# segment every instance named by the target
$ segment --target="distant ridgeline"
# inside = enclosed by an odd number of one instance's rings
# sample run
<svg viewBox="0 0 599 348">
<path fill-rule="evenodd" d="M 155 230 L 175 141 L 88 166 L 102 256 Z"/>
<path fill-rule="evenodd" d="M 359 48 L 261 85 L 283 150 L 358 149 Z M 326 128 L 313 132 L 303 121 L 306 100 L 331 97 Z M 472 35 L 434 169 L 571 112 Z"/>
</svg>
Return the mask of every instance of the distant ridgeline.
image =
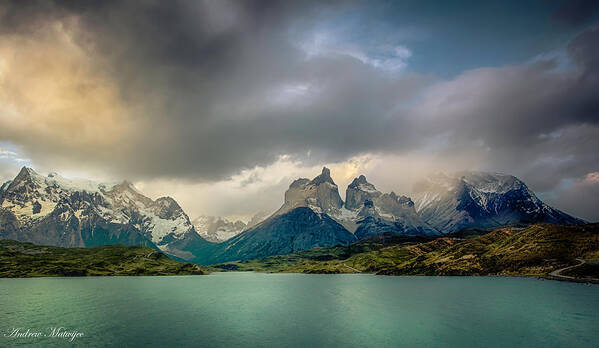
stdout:
<svg viewBox="0 0 599 348">
<path fill-rule="evenodd" d="M 0 186 L 0 238 L 68 248 L 118 244 L 129 246 L 145 246 L 159 250 L 175 258 L 201 264 L 211 264 L 235 260 L 243 260 L 290 253 L 313 248 L 346 245 L 377 235 L 420 236 L 441 236 L 469 228 L 491 228 L 517 224 L 548 223 L 561 225 L 584 224 L 583 220 L 573 217 L 545 204 L 520 180 L 509 175 L 474 172 L 463 172 L 452 176 L 440 175 L 428 178 L 415 186 L 413 197 L 381 192 L 362 175 L 355 179 L 348 187 L 343 201 L 328 169 L 323 167 L 322 173 L 311 180 L 303 178 L 295 180 L 285 193 L 283 205 L 269 217 L 257 217 L 247 224 L 216 218 L 199 218 L 192 222 L 173 198 L 163 197 L 153 200 L 140 193 L 130 182 L 112 183 L 100 183 L 84 180 L 70 180 L 53 173 L 43 176 L 25 166 L 14 179 Z"/>
</svg>

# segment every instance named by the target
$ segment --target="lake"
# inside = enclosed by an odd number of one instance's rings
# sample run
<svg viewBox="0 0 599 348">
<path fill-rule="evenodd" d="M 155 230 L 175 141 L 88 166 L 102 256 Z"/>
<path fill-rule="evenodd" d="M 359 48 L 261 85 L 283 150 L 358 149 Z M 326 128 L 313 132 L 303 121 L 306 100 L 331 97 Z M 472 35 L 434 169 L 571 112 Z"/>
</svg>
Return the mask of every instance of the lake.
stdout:
<svg viewBox="0 0 599 348">
<path fill-rule="evenodd" d="M 599 346 L 599 286 L 521 278 L 479 277 L 390 277 L 370 275 L 319 275 L 240 273 L 218 273 L 204 276 L 0 279 L 1 347 L 31 346 L 52 347 L 74 346 L 91 347 L 119 346 L 126 347 L 171 346 L 248 347 L 378 347 L 413 346 L 506 347 L 518 346 L 537 347 L 578 347 Z M 52 327 L 84 335 L 73 339 L 61 337 L 8 337 L 15 327 L 47 335 Z"/>
</svg>

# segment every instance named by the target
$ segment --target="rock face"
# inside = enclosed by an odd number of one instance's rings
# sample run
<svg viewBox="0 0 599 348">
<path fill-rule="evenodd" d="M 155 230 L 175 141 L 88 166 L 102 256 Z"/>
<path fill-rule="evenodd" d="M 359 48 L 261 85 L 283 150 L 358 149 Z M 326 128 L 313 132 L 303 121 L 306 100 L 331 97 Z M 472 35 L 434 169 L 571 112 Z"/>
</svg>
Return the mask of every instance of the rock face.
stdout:
<svg viewBox="0 0 599 348">
<path fill-rule="evenodd" d="M 318 213 L 337 214 L 343 205 L 343 202 L 339 194 L 337 185 L 334 182 L 330 175 L 330 170 L 324 166 L 321 174 L 311 180 L 303 178 L 295 180 L 285 193 L 285 201 L 283 205 L 274 215 L 279 215 L 285 213 L 299 207 L 308 207 Z"/>
<path fill-rule="evenodd" d="M 227 240 L 237 235 L 246 229 L 246 224 L 241 221 L 230 221 L 227 219 L 222 217 L 208 216 L 200 216 L 192 221 L 193 224 L 198 234 L 208 241 L 219 243 Z"/>
<path fill-rule="evenodd" d="M 571 216 L 547 205 L 540 200 L 536 196 L 522 181 L 511 175 L 476 172 L 462 172 L 451 176 L 440 174 L 431 177 L 413 186 L 416 210 L 423 219 L 443 233 L 449 233 L 470 227 L 497 227 L 512 223 L 543 223 L 566 224 L 581 224 L 585 221 Z"/>
<path fill-rule="evenodd" d="M 365 176 L 361 175 L 353 180 L 346 190 L 345 214 L 335 217 L 350 228 L 352 221 L 355 227 L 355 234 L 358 239 L 383 233 L 390 233 L 404 235 L 435 235 L 440 233 L 423 221 L 414 208 L 414 204 L 410 198 L 405 196 L 397 196 L 394 192 L 384 193 L 378 191 L 374 185 L 368 182 Z"/>
<path fill-rule="evenodd" d="M 114 183 L 100 183 L 84 180 L 70 180 L 51 172 L 46 178 L 29 168 L 23 167 L 19 173 L 0 193 L 0 238 L 64 247 L 89 247 L 107 244 L 142 245 L 153 247 L 180 258 L 193 258 L 192 249 L 197 249 L 208 243 L 198 236 L 188 218 L 176 201 L 169 197 L 164 197 L 153 200 L 143 195 L 130 182 Z M 176 248 L 176 244 L 185 245 L 186 249 Z"/>
</svg>

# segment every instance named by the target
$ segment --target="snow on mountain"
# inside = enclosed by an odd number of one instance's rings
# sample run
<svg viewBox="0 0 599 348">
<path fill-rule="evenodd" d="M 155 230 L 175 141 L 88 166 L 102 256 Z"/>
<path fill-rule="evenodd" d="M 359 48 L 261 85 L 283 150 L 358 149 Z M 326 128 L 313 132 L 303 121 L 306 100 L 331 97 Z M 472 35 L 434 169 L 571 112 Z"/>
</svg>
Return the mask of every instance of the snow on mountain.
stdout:
<svg viewBox="0 0 599 348">
<path fill-rule="evenodd" d="M 319 214 L 326 214 L 335 220 L 359 238 L 369 235 L 387 232 L 402 234 L 435 235 L 437 231 L 422 220 L 417 214 L 410 198 L 403 196 L 398 196 L 394 193 L 382 193 L 362 175 L 355 179 L 348 187 L 346 191 L 346 199 L 345 204 L 340 196 L 336 185 L 330 175 L 330 170 L 325 167 L 320 175 L 311 180 L 303 178 L 294 181 L 285 194 L 285 203 L 274 215 L 286 213 L 297 207 L 307 207 Z M 365 208 L 365 202 L 370 202 L 370 208 Z M 381 223 L 386 227 L 380 230 Z M 372 222 L 377 222 L 376 226 Z"/>
<path fill-rule="evenodd" d="M 239 220 L 234 222 L 222 217 L 208 216 L 200 216 L 192 221 L 197 233 L 207 240 L 213 242 L 223 242 L 237 235 L 246 229 L 246 224 Z"/>
<path fill-rule="evenodd" d="M 24 166 L 17 176 L 0 193 L 1 212 L 0 229 L 0 237 L 67 247 L 80 247 L 104 244 L 112 244 L 116 242 L 134 245 L 143 244 L 156 246 L 162 250 L 181 257 L 188 254 L 170 247 L 173 242 L 196 234 L 193 226 L 179 205 L 171 197 L 164 197 L 153 200 L 143 195 L 130 182 L 114 183 L 100 183 L 92 181 L 67 179 L 55 173 L 43 176 Z"/>
<path fill-rule="evenodd" d="M 249 222 L 247 224 L 246 228 L 250 228 L 254 226 L 255 226 L 263 221 L 271 215 L 270 213 L 263 211 L 261 211 L 253 215 Z"/>
<path fill-rule="evenodd" d="M 420 216 L 428 223 L 444 233 L 448 233 L 469 227 L 495 227 L 513 223 L 531 223 L 542 222 L 562 224 L 578 224 L 584 221 L 568 215 L 543 203 L 525 184 L 514 176 L 496 173 L 472 172 L 459 172 L 454 175 L 436 174 L 414 185 L 414 196 L 416 209 Z"/>
<path fill-rule="evenodd" d="M 388 193 L 383 193 L 377 190 L 373 184 L 369 183 L 364 175 L 359 175 L 347 188 L 344 209 L 350 211 L 343 216 L 333 216 L 345 226 L 350 226 L 352 220 L 356 226 L 354 232 L 359 239 L 368 236 L 388 232 L 398 234 L 427 235 L 434 235 L 439 233 L 421 219 L 414 208 L 414 204 L 410 198 L 405 196 L 397 196 L 394 192 Z"/>
</svg>

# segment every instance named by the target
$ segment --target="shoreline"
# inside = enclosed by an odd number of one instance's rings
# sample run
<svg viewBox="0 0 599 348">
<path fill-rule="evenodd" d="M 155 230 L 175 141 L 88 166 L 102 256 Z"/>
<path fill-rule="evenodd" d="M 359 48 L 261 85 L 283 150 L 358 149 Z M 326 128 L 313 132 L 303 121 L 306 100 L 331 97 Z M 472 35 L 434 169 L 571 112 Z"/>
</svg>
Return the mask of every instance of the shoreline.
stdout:
<svg viewBox="0 0 599 348">
<path fill-rule="evenodd" d="M 363 272 L 357 273 L 313 273 L 291 272 L 274 272 L 252 271 L 230 271 L 228 272 L 216 271 L 205 274 L 169 275 L 101 275 L 79 276 L 43 276 L 21 277 L 0 277 L 0 280 L 7 279 L 39 279 L 43 278 L 60 279 L 102 278 L 108 278 L 113 277 L 118 278 L 129 277 L 133 278 L 174 277 L 188 277 L 212 275 L 239 273 L 276 274 L 291 274 L 314 275 L 367 275 L 387 277 L 429 277 L 433 278 L 442 277 L 452 277 L 450 278 L 461 277 L 512 278 L 521 278 L 553 281 L 566 282 L 585 284 L 599 285 L 599 279 L 591 278 L 563 278 L 549 275 L 543 276 L 508 275 L 420 275 L 387 275 Z"/>
</svg>

